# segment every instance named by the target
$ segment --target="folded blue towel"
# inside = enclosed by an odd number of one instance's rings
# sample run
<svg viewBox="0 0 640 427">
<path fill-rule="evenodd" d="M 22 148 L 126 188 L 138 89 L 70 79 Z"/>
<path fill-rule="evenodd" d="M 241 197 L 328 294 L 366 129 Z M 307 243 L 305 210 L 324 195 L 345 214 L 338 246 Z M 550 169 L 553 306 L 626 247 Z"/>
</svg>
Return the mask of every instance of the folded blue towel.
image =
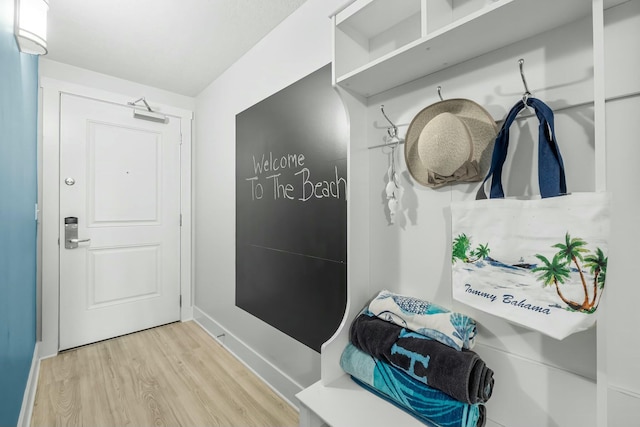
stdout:
<svg viewBox="0 0 640 427">
<path fill-rule="evenodd" d="M 418 418 L 430 424 L 434 424 L 440 427 L 484 427 L 486 420 L 486 408 L 481 404 L 469 404 L 458 401 L 438 390 L 431 388 L 411 377 L 401 370 L 373 357 L 358 349 L 353 344 L 348 344 L 342 354 L 340 363 L 343 370 L 357 380 L 363 383 L 397 404 L 397 405 Z"/>
<path fill-rule="evenodd" d="M 370 302 L 368 310 L 382 319 L 414 331 L 458 350 L 474 348 L 476 332 L 476 324 L 475 320 L 463 314 L 454 312 L 431 302 L 412 297 L 395 294 L 384 289 Z"/>
<path fill-rule="evenodd" d="M 356 347 L 377 359 L 384 361 L 403 371 L 424 384 L 444 392 L 455 399 L 467 403 L 484 403 L 491 395 L 494 383 L 493 372 L 475 352 L 464 349 L 460 351 L 420 334 L 408 330 L 390 322 L 385 321 L 366 311 L 355 318 L 350 328 L 350 342 Z"/>
</svg>

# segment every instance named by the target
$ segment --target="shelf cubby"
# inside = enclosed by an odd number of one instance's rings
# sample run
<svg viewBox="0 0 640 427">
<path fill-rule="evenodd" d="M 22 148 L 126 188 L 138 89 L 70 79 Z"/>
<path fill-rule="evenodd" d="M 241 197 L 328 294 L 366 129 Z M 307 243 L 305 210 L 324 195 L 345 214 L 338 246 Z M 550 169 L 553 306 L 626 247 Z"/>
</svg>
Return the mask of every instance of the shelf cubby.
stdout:
<svg viewBox="0 0 640 427">
<path fill-rule="evenodd" d="M 391 0 L 367 0 L 355 2 L 336 16 L 335 53 L 334 63 L 336 79 L 334 83 L 358 95 L 368 97 L 516 42 L 579 19 L 591 13 L 591 2 L 583 0 L 511 0 L 455 2 L 447 0 L 423 1 L 413 0 L 398 2 Z"/>
</svg>

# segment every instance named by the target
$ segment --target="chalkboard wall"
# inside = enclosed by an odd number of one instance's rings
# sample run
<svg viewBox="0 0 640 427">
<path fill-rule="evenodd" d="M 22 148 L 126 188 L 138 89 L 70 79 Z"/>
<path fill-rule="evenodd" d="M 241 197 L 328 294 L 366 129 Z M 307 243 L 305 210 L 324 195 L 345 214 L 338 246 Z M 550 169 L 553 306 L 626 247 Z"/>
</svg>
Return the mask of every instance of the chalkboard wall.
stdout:
<svg viewBox="0 0 640 427">
<path fill-rule="evenodd" d="M 331 69 L 328 65 L 242 112 L 236 116 L 236 305 L 317 351 L 339 326 L 346 306 L 346 279 L 347 149 L 348 133 L 347 114 L 338 95 L 331 86 Z"/>
</svg>

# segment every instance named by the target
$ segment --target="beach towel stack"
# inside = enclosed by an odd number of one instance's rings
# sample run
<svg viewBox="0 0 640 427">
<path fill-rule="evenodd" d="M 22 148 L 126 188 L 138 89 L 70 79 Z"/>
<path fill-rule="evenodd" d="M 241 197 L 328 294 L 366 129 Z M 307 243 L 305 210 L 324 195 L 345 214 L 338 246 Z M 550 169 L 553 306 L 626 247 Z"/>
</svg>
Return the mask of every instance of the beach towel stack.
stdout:
<svg viewBox="0 0 640 427">
<path fill-rule="evenodd" d="M 483 427 L 486 421 L 486 409 L 484 404 L 491 396 L 494 383 L 493 372 L 472 349 L 475 342 L 476 324 L 472 318 L 419 299 L 382 291 L 371 302 L 352 322 L 350 330 L 350 341 L 341 356 L 341 366 L 358 384 L 398 406 L 430 426 L 445 427 Z"/>
</svg>

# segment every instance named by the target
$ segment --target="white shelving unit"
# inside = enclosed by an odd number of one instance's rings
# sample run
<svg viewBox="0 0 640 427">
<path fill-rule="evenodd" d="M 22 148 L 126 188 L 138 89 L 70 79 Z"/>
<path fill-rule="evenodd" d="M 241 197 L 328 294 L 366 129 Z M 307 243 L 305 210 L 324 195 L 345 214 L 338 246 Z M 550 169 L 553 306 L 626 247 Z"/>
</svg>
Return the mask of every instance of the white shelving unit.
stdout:
<svg viewBox="0 0 640 427">
<path fill-rule="evenodd" d="M 462 12 L 455 7 L 456 1 L 438 0 L 421 1 L 417 0 L 365 0 L 357 1 L 335 16 L 335 84 L 364 97 L 369 97 L 408 82 L 581 18 L 591 13 L 591 2 L 583 0 L 502 0 L 466 1 Z"/>
<path fill-rule="evenodd" d="M 367 108 L 367 98 L 473 58 L 589 16 L 593 16 L 594 54 L 596 110 L 594 127 L 597 139 L 596 151 L 604 152 L 604 101 L 602 67 L 604 56 L 600 44 L 603 34 L 602 12 L 627 0 L 357 0 L 334 15 L 334 85 L 354 97 L 347 102 L 352 123 L 351 171 L 367 169 L 366 160 L 359 156 L 362 129 L 357 129 Z M 392 425 L 423 426 L 421 422 L 356 385 L 339 367 L 339 356 L 348 338 L 349 325 L 369 295 L 358 290 L 348 290 L 349 308 L 341 327 L 322 349 L 322 379 L 296 395 L 300 402 L 300 427 L 367 425 L 371 427 Z M 598 400 L 594 403 L 598 409 L 597 426 L 606 426 L 606 371 L 604 361 L 598 359 Z M 355 266 L 354 261 L 366 258 L 354 249 L 349 249 L 350 283 L 367 281 L 367 266 Z M 596 176 L 604 176 L 604 159 L 596 163 Z M 358 229 L 363 217 L 358 216 L 357 223 L 350 223 L 351 229 Z M 603 344 L 598 343 L 598 355 L 604 354 Z M 351 177 L 350 185 L 357 180 Z M 359 271 L 355 278 L 353 270 Z M 490 422 L 486 426 L 497 425 Z"/>
</svg>

